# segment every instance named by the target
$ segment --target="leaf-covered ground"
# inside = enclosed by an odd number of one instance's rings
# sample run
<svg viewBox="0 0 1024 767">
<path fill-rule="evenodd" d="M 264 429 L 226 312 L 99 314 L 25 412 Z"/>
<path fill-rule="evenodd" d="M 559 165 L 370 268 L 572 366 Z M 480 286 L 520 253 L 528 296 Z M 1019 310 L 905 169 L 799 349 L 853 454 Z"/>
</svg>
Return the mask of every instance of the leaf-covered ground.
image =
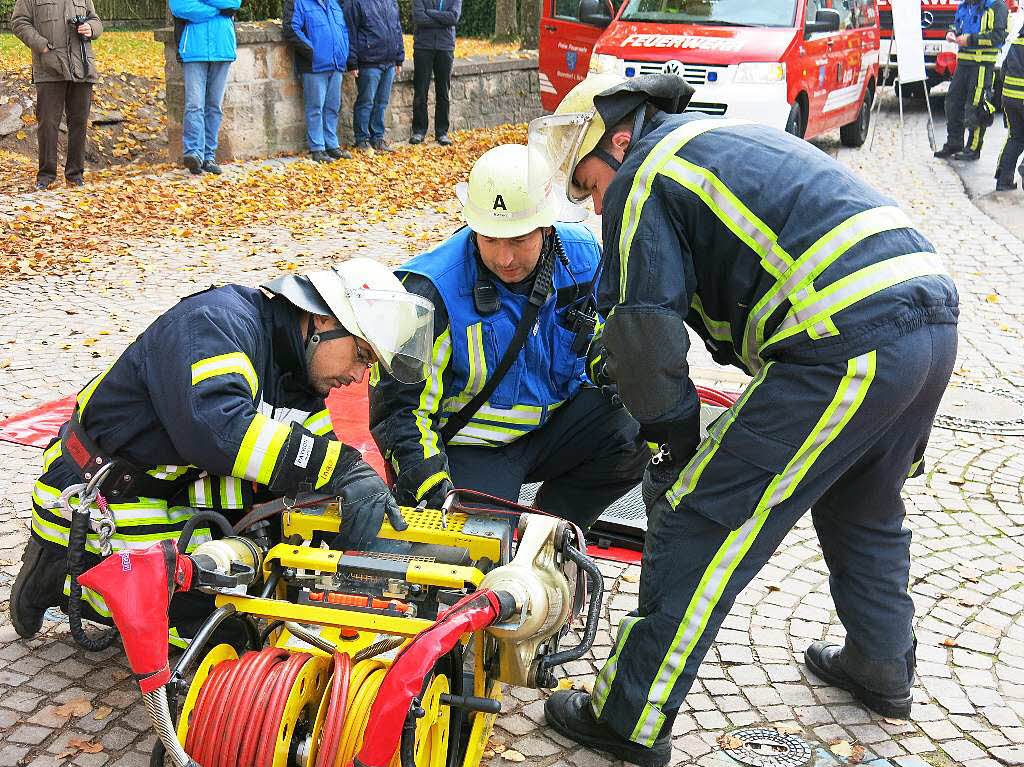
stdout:
<svg viewBox="0 0 1024 767">
<path fill-rule="evenodd" d="M 170 166 L 123 166 L 91 174 L 85 188 L 60 188 L 41 194 L 13 196 L 0 193 L 0 281 L 25 275 L 62 273 L 89 263 L 96 254 L 128 254 L 131 244 L 166 237 L 205 243 L 237 235 L 253 227 L 284 227 L 299 235 L 308 230 L 311 212 L 320 225 L 334 226 L 334 222 L 375 223 L 409 208 L 449 211 L 455 183 L 466 180 L 471 164 L 486 150 L 501 143 L 525 143 L 525 125 L 453 133 L 456 144 L 445 149 L 433 145 L 405 146 L 390 154 L 367 155 L 358 153 L 350 160 L 320 166 L 306 159 L 219 176 L 193 176 Z M 19 161 L 10 155 L 0 154 L 0 170 Z M 411 237 L 409 246 L 413 251 L 425 244 Z"/>
</svg>

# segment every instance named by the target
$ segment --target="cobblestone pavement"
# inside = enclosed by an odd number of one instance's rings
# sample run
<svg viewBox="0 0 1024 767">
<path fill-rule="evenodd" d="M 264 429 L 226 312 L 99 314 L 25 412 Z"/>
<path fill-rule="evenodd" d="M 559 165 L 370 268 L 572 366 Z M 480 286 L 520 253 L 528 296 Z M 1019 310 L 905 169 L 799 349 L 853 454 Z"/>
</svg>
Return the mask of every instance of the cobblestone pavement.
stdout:
<svg viewBox="0 0 1024 767">
<path fill-rule="evenodd" d="M 798 525 L 760 576 L 740 595 L 675 724 L 673 764 L 733 765 L 715 745 L 721 733 L 746 725 L 791 725 L 821 747 L 816 764 L 846 763 L 829 755 L 828 744 L 841 740 L 865 747 L 864 762 L 903 767 L 1024 765 L 1024 451 L 1021 439 L 936 429 L 928 452 L 928 474 L 907 484 L 908 525 L 914 530 L 912 592 L 917 607 L 918 673 L 912 722 L 884 722 L 809 674 L 801 663 L 803 649 L 815 639 L 843 636 L 828 590 L 827 572 L 808 519 Z M 443 215 L 431 211 L 420 218 L 408 213 L 375 225 L 356 224 L 330 235 L 315 229 L 303 240 L 268 229 L 201 248 L 166 240 L 144 250 L 144 266 L 96 259 L 92 271 L 59 278 L 37 278 L 6 285 L 0 318 L 0 373 L 0 418 L 70 392 L 103 367 L 159 312 L 179 297 L 218 281 L 256 282 L 276 272 L 283 256 L 303 267 L 315 255 L 354 252 L 396 261 L 404 257 L 394 245 L 411 231 L 444 224 Z M 144 765 L 154 741 L 123 655 L 117 648 L 93 655 L 75 649 L 62 622 L 48 622 L 39 638 L 18 641 L 7 619 L 7 601 L 27 535 L 30 485 L 38 469 L 39 450 L 0 443 L 0 634 L 0 765 Z M 975 208 L 949 165 L 931 159 L 925 138 L 923 112 L 907 115 L 905 157 L 900 154 L 895 110 L 885 105 L 873 152 L 840 150 L 837 158 L 900 201 L 937 246 L 960 285 L 963 315 L 956 382 L 1018 392 L 1024 387 L 1021 335 L 1024 331 L 1024 250 L 1021 243 Z M 507 696 L 496 737 L 541 767 L 594 767 L 613 763 L 544 729 L 541 692 L 516 689 Z M 638 567 L 601 562 L 608 589 L 604 619 L 592 654 L 566 668 L 574 684 L 587 687 L 610 650 L 614 626 L 636 603 Z M 699 381 L 737 387 L 743 379 L 699 359 L 696 368 Z M 75 740 L 100 744 L 97 754 L 68 747 Z M 498 754 L 491 765 L 509 761 Z"/>
</svg>

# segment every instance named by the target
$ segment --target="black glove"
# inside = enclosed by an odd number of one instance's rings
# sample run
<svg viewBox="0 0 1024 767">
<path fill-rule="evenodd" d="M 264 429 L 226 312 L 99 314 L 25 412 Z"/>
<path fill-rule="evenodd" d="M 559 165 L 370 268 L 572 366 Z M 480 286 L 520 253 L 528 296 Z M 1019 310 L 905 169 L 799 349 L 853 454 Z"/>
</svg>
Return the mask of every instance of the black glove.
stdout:
<svg viewBox="0 0 1024 767">
<path fill-rule="evenodd" d="M 425 503 L 427 508 L 436 510 L 441 508 L 449 492 L 454 489 L 453 484 L 447 478 L 443 478 L 425 493 L 418 503 Z"/>
<path fill-rule="evenodd" d="M 238 9 L 232 8 L 220 8 L 219 11 L 220 15 L 228 17 L 235 17 L 237 13 Z"/>
<path fill-rule="evenodd" d="M 672 460 L 664 460 L 656 464 L 652 461 L 648 463 L 644 473 L 641 487 L 644 504 L 649 510 L 657 499 L 665 494 L 678 478 L 680 473 L 686 462 L 679 462 Z"/>
<path fill-rule="evenodd" d="M 588 349 L 586 361 L 586 371 L 592 382 L 598 387 L 613 386 L 614 382 L 609 375 L 607 367 L 607 353 L 603 345 L 599 339 L 595 339 L 590 345 Z"/>
<path fill-rule="evenodd" d="M 338 534 L 331 543 L 331 548 L 338 550 L 364 550 L 376 538 L 386 514 L 394 530 L 403 531 L 408 527 L 387 484 L 365 461 L 359 460 L 338 482 L 339 487 L 334 488 L 341 501 L 341 526 Z"/>
</svg>

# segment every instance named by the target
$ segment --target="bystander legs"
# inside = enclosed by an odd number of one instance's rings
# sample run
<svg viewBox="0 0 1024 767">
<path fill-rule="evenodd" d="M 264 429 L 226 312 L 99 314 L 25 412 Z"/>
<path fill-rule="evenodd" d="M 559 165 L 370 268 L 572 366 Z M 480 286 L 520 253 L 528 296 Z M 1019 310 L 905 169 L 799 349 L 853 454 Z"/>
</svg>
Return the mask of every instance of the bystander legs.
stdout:
<svg viewBox="0 0 1024 767">
<path fill-rule="evenodd" d="M 353 112 L 353 125 L 357 150 L 391 151 L 385 140 L 384 114 L 388 105 L 394 78 L 405 59 L 404 46 L 397 0 L 346 0 L 345 12 L 350 38 L 348 68 L 357 73 L 357 95 Z"/>
<path fill-rule="evenodd" d="M 452 143 L 448 135 L 449 125 L 449 95 L 454 56 L 456 29 L 461 13 L 462 0 L 413 0 L 412 11 L 415 25 L 414 40 L 414 93 L 411 144 L 418 144 L 424 140 L 428 127 L 428 92 L 432 76 L 435 84 L 434 132 L 438 143 L 446 146 Z"/>
</svg>

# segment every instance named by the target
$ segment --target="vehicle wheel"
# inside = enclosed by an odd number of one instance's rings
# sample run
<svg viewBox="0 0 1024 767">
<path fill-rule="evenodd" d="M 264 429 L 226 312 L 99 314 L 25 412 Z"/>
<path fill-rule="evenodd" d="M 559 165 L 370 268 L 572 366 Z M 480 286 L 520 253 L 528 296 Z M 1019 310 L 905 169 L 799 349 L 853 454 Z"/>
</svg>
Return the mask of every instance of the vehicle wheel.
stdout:
<svg viewBox="0 0 1024 767">
<path fill-rule="evenodd" d="M 786 132 L 798 137 L 804 138 L 803 108 L 798 98 L 792 105 L 790 114 L 785 127 Z"/>
<path fill-rule="evenodd" d="M 871 116 L 871 108 L 873 101 L 874 90 L 869 87 L 865 93 L 857 119 L 853 122 L 840 127 L 840 135 L 841 143 L 847 147 L 859 147 L 863 145 L 867 137 L 869 129 Z"/>
</svg>

